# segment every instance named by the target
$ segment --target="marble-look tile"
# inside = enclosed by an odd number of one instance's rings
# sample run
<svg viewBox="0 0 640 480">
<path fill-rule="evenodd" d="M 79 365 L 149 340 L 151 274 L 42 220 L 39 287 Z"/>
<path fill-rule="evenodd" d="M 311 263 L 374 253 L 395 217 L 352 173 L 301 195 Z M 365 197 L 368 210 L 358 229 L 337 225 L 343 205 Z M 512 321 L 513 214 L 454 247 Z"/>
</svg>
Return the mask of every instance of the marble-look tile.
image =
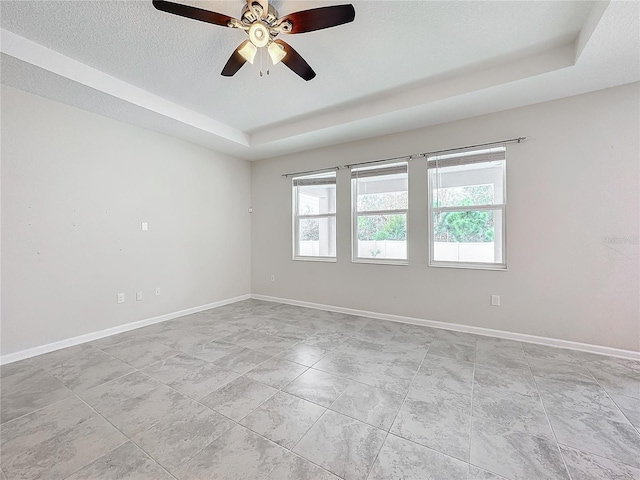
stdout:
<svg viewBox="0 0 640 480">
<path fill-rule="evenodd" d="M 476 349 L 476 353 L 475 360 L 476 364 L 486 366 L 493 366 L 501 368 L 527 369 L 529 365 L 523 351 L 507 350 L 490 350 L 492 349 L 480 350 Z"/>
<path fill-rule="evenodd" d="M 208 343 L 215 339 L 211 337 L 208 333 L 193 331 L 183 327 L 174 327 L 176 330 L 168 330 L 155 334 L 145 336 L 149 339 L 162 344 L 172 349 L 185 352 L 193 349 L 200 345 Z"/>
<path fill-rule="evenodd" d="M 430 345 L 428 351 L 428 356 L 437 356 L 454 359 L 456 360 L 473 363 L 475 360 L 475 346 L 472 345 L 453 343 L 441 340 L 434 340 Z"/>
<path fill-rule="evenodd" d="M 72 428 L 29 449 L 24 451 L 9 462 L 3 462 L 2 468 L 9 478 L 28 479 L 32 480 L 41 479 L 58 479 L 65 478 L 128 440 L 122 434 L 107 422 L 98 416 L 94 417 Z"/>
<path fill-rule="evenodd" d="M 366 479 L 368 472 L 385 440 L 385 432 L 353 419 L 331 411 L 327 411 L 306 434 L 292 451 L 319 465 L 345 480 L 362 480 Z"/>
<path fill-rule="evenodd" d="M 24 416 L 0 425 L 1 457 L 3 463 L 11 461 L 22 453 L 96 416 L 92 409 L 76 397 L 72 396 Z"/>
<path fill-rule="evenodd" d="M 2 379 L 2 387 L 0 391 L 0 423 L 4 423 L 73 395 L 61 382 L 38 367 L 33 367 Z"/>
<path fill-rule="evenodd" d="M 263 384 L 256 382 L 244 377 L 240 377 L 203 398 L 200 402 L 231 419 L 239 421 L 255 409 L 262 403 L 275 394 L 278 390 Z"/>
<path fill-rule="evenodd" d="M 287 361 L 277 357 L 275 357 L 259 365 L 247 373 L 245 376 L 252 379 L 279 389 L 285 386 L 307 370 L 307 367 L 299 364 Z"/>
<path fill-rule="evenodd" d="M 95 348 L 100 349 L 110 347 L 122 342 L 132 340 L 139 338 L 142 335 L 141 330 L 137 329 L 109 336 L 92 341 L 87 344 Z"/>
<path fill-rule="evenodd" d="M 84 344 L 49 353 L 35 358 L 38 363 L 53 376 L 57 378 L 70 389 L 78 391 L 86 390 L 132 372 L 133 368 L 116 358 L 90 346 Z"/>
<path fill-rule="evenodd" d="M 270 355 L 278 355 L 300 341 L 297 340 L 287 339 L 272 335 L 266 335 L 255 341 L 248 343 L 245 347 Z"/>
<path fill-rule="evenodd" d="M 568 469 L 573 479 L 588 480 L 598 480 L 602 479 L 621 480 L 640 480 L 640 469 L 609 460 L 598 456 L 560 445 L 561 451 Z"/>
<path fill-rule="evenodd" d="M 629 365 L 622 363 L 618 364 L 612 363 L 612 364 L 601 361 L 600 363 L 592 363 L 588 365 L 589 370 L 596 379 L 611 395 L 626 396 L 633 398 L 640 399 L 640 367 L 635 367 L 633 364 Z"/>
<path fill-rule="evenodd" d="M 377 343 L 385 343 L 390 340 L 399 330 L 400 324 L 396 322 L 383 321 L 379 320 L 372 320 L 351 336 L 356 339 Z"/>
<path fill-rule="evenodd" d="M 335 411 L 359 420 L 384 430 L 389 430 L 403 402 L 404 396 L 399 394 L 383 390 L 353 381 L 331 406 L 330 408 Z"/>
<path fill-rule="evenodd" d="M 427 355 L 419 369 L 408 392 L 408 396 L 412 398 L 419 399 L 423 398 L 427 392 L 442 392 L 451 394 L 468 396 L 470 398 L 473 386 L 474 368 L 473 364 L 457 360 L 447 358 L 433 357 Z"/>
<path fill-rule="evenodd" d="M 462 332 L 458 332 L 450 330 L 438 329 L 434 336 L 434 341 L 439 340 L 451 343 L 462 344 L 466 345 L 475 346 L 476 342 L 479 337 L 476 335 Z"/>
<path fill-rule="evenodd" d="M 476 364 L 474 375 L 474 389 L 480 389 L 505 395 L 514 394 L 526 395 L 536 397 L 538 396 L 536 384 L 527 363 L 524 368 L 515 368 L 495 366 L 491 366 Z"/>
<path fill-rule="evenodd" d="M 217 341 L 210 342 L 203 344 L 198 344 L 188 348 L 183 349 L 184 352 L 192 356 L 209 362 L 213 362 L 229 354 L 238 353 L 244 350 L 244 348 L 236 345 L 216 340 Z"/>
<path fill-rule="evenodd" d="M 111 403 L 97 402 L 92 405 L 96 411 L 130 438 L 146 430 L 173 412 L 194 401 L 166 386 L 162 385 L 137 397 L 131 398 L 119 403 Z"/>
<path fill-rule="evenodd" d="M 342 394 L 352 381 L 347 379 L 314 369 L 309 369 L 286 386 L 284 387 L 284 391 L 296 396 L 326 407 L 328 407 Z"/>
<path fill-rule="evenodd" d="M 519 354 L 524 355 L 523 345 L 521 342 L 512 340 L 486 336 L 478 336 L 476 343 L 476 349 L 479 353 L 492 352 L 497 352 L 505 354 L 509 353 L 513 355 Z"/>
<path fill-rule="evenodd" d="M 140 372 L 134 372 L 132 373 L 86 391 L 78 393 L 87 403 L 93 407 L 100 405 L 104 407 L 111 405 L 115 405 L 140 396 L 160 386 L 160 382 Z"/>
<path fill-rule="evenodd" d="M 70 476 L 65 480 L 93 480 L 97 479 L 106 480 L 171 480 L 173 477 L 169 474 L 159 465 L 136 446 L 130 442 L 128 442 L 106 454 Z"/>
<path fill-rule="evenodd" d="M 599 385 L 580 382 L 561 381 L 544 378 L 537 378 L 537 384 L 543 402 L 548 413 L 559 417 L 571 418 L 579 414 L 587 414 L 598 418 L 627 423 L 626 418 L 604 390 Z"/>
<path fill-rule="evenodd" d="M 499 426 L 491 421 L 477 418 L 473 418 L 470 455 L 470 463 L 503 476 L 511 480 L 529 480 L 534 478 L 538 480 L 570 480 L 556 443 L 547 439 L 530 435 L 522 432 L 509 431 L 505 433 L 501 432 Z"/>
<path fill-rule="evenodd" d="M 151 364 L 177 354 L 177 351 L 165 345 L 153 341 L 143 337 L 123 342 L 103 349 L 105 352 L 116 357 L 130 365 L 136 368 L 143 368 Z"/>
<path fill-rule="evenodd" d="M 283 325 L 278 329 L 277 336 L 283 338 L 292 340 L 303 341 L 311 336 L 317 332 L 314 329 L 300 325 L 291 323 Z"/>
<path fill-rule="evenodd" d="M 264 480 L 276 466 L 283 461 L 287 454 L 286 450 L 243 427 L 238 425 L 218 438 L 173 473 L 180 480 L 210 479 L 213 471 L 217 480 Z"/>
<path fill-rule="evenodd" d="M 418 368 L 418 363 L 411 367 L 391 362 L 369 362 L 360 369 L 352 378 L 359 382 L 391 392 L 403 395 L 406 395 L 409 388 Z"/>
<path fill-rule="evenodd" d="M 640 430 L 640 400 L 629 397 L 621 396 L 613 396 L 613 400 L 632 425 L 636 426 L 636 429 Z"/>
<path fill-rule="evenodd" d="M 22 360 L 0 366 L 0 378 L 4 378 L 19 373 L 24 373 L 37 367 L 32 360 L 28 359 Z"/>
<path fill-rule="evenodd" d="M 168 384 L 172 388 L 188 396 L 198 400 L 204 397 L 239 377 L 237 373 L 229 371 L 213 365 L 206 365 L 177 379 Z"/>
<path fill-rule="evenodd" d="M 310 346 L 304 343 L 300 343 L 293 346 L 280 354 L 279 356 L 284 359 L 293 362 L 310 367 L 322 359 L 329 351 L 319 347 Z"/>
<path fill-rule="evenodd" d="M 89 356 L 100 351 L 87 344 L 81 344 L 57 350 L 44 354 L 33 357 L 31 359 L 33 363 L 49 371 L 66 363 L 82 358 Z"/>
<path fill-rule="evenodd" d="M 548 416 L 559 443 L 590 453 L 594 453 L 616 461 L 640 468 L 640 434 L 625 418 L 625 423 L 618 422 L 587 414 L 580 414 L 569 417 L 565 416 L 557 416 L 550 412 Z"/>
<path fill-rule="evenodd" d="M 142 371 L 146 374 L 166 384 L 178 379 L 210 363 L 183 353 L 178 354 L 147 366 Z"/>
<path fill-rule="evenodd" d="M 531 368 L 534 377 L 538 377 L 575 382 L 595 383 L 597 382 L 586 367 L 578 363 L 546 358 L 529 358 L 528 362 Z"/>
<path fill-rule="evenodd" d="M 561 348 L 529 343 L 523 343 L 523 348 L 528 359 L 542 359 L 555 360 L 564 362 L 581 364 L 582 361 L 576 351 Z"/>
<path fill-rule="evenodd" d="M 201 360 L 182 354 L 180 354 L 147 367 L 143 372 L 163 382 L 182 393 L 195 399 L 199 399 L 237 378 L 238 374 Z"/>
<path fill-rule="evenodd" d="M 303 342 L 308 345 L 317 347 L 322 348 L 326 350 L 332 350 L 334 349 L 349 339 L 348 335 L 338 332 L 319 332 L 312 335 Z"/>
<path fill-rule="evenodd" d="M 479 468 L 473 465 L 470 465 L 469 468 L 468 480 L 508 480 L 504 477 L 500 476 Z"/>
<path fill-rule="evenodd" d="M 353 355 L 342 352 L 331 352 L 314 365 L 313 368 L 319 370 L 339 376 L 352 379 L 358 376 L 364 372 L 364 366 L 361 365 Z"/>
<path fill-rule="evenodd" d="M 283 392 L 279 392 L 261 405 L 244 419 L 240 423 L 255 432 L 289 449 L 293 448 L 303 436 L 324 412 L 325 408 Z"/>
<path fill-rule="evenodd" d="M 190 458 L 221 435 L 232 428 L 235 423 L 221 415 L 193 401 L 170 413 L 149 429 L 132 438 L 137 444 L 166 469 L 173 472 Z"/>
<path fill-rule="evenodd" d="M 265 354 L 246 348 L 242 349 L 244 350 L 230 353 L 214 361 L 213 363 L 225 369 L 230 370 L 242 375 L 246 373 L 267 360 L 272 357 Z"/>
<path fill-rule="evenodd" d="M 338 477 L 302 458 L 293 454 L 288 453 L 285 458 L 271 473 L 267 478 L 270 480 L 340 480 Z"/>
<path fill-rule="evenodd" d="M 469 451 L 470 413 L 469 408 L 461 408 L 456 404 L 439 399 L 419 400 L 407 398 L 401 408 L 389 432 L 406 439 L 467 462 Z"/>
<path fill-rule="evenodd" d="M 507 430 L 518 431 L 546 438 L 553 441 L 554 437 L 541 401 L 539 397 L 511 394 L 507 395 L 480 390 L 475 392 L 473 396 L 473 416 L 492 421 Z"/>
<path fill-rule="evenodd" d="M 233 344 L 247 348 L 251 344 L 258 341 L 266 336 L 266 334 L 255 330 L 250 329 L 246 329 L 226 336 L 221 338 L 220 341 Z"/>
<path fill-rule="evenodd" d="M 467 480 L 467 472 L 468 468 L 466 463 L 455 459 L 393 435 L 389 435 L 386 440 L 367 479 L 374 480 L 400 479 L 407 480 Z"/>
<path fill-rule="evenodd" d="M 434 330 L 430 328 L 411 325 L 401 324 L 399 329 L 387 344 L 405 345 L 411 348 L 417 347 L 428 348 L 432 342 L 435 334 Z"/>
</svg>

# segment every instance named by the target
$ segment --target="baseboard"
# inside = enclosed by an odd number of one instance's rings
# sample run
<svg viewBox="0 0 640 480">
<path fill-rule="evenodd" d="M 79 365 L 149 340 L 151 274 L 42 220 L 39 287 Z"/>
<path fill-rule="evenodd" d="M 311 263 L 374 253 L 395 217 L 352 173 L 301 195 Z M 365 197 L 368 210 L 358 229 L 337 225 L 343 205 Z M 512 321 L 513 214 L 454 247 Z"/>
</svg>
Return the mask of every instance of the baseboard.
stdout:
<svg viewBox="0 0 640 480">
<path fill-rule="evenodd" d="M 231 298 L 183 310 L 121 325 L 103 330 L 82 335 L 36 347 L 23 350 L 13 353 L 0 356 L 0 366 L 24 359 L 47 353 L 64 348 L 80 344 L 154 324 L 174 319 L 183 316 L 241 301 L 252 298 L 250 294 L 246 294 L 241 296 Z"/>
<path fill-rule="evenodd" d="M 252 299 L 274 302 L 330 311 L 340 313 L 362 316 L 384 320 L 444 329 L 454 331 L 519 341 L 592 353 L 636 360 L 640 360 L 640 352 L 613 348 L 609 347 L 538 336 L 506 331 L 423 319 L 354 309 L 283 298 L 262 295 L 252 294 Z"/>
</svg>

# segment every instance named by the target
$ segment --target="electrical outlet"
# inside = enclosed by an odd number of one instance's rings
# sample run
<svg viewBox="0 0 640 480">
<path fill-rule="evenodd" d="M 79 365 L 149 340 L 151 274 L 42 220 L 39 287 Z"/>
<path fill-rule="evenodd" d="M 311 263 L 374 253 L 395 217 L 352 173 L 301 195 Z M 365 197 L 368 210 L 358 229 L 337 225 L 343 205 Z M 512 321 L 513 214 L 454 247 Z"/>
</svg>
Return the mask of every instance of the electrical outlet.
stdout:
<svg viewBox="0 0 640 480">
<path fill-rule="evenodd" d="M 155 296 L 159 296 L 160 294 L 160 289 L 161 288 L 157 287 L 155 289 Z"/>
<path fill-rule="evenodd" d="M 142 291 L 138 291 L 137 293 L 136 291 L 136 301 L 141 301 L 143 298 L 143 293 Z"/>
<path fill-rule="evenodd" d="M 142 231 L 148 231 L 148 223 L 146 222 L 142 222 L 141 227 Z"/>
<path fill-rule="evenodd" d="M 275 282 L 276 280 L 276 279 L 275 275 L 271 274 L 270 279 L 271 282 Z"/>
<path fill-rule="evenodd" d="M 491 305 L 494 306 L 499 306 L 501 305 L 500 300 L 500 296 L 498 295 L 491 295 Z"/>
<path fill-rule="evenodd" d="M 117 302 L 118 304 L 126 302 L 125 301 L 125 293 L 120 293 L 118 294 L 117 295 Z"/>
</svg>

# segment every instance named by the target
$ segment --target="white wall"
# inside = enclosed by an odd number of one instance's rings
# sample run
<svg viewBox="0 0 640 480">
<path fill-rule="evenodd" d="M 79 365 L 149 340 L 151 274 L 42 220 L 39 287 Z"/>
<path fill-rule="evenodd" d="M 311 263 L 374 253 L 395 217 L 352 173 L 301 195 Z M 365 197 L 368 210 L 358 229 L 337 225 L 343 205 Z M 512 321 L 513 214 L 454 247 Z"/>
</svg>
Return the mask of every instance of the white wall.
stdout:
<svg viewBox="0 0 640 480">
<path fill-rule="evenodd" d="M 358 309 L 516 332 L 640 351 L 639 266 L 640 95 L 638 83 L 607 90 L 432 127 L 252 163 L 252 293 Z M 413 160 L 410 164 L 409 266 L 351 264 L 349 171 L 338 171 L 337 263 L 291 261 L 291 182 L 280 175 L 286 173 L 525 136 L 531 139 L 519 145 L 509 145 L 507 156 L 507 241 L 508 271 L 483 271 L 427 267 L 428 251 L 426 168 L 423 160 Z M 490 294 L 501 295 L 502 307 L 490 307 Z M 270 282 L 270 274 L 276 275 L 276 282 Z"/>
<path fill-rule="evenodd" d="M 219 154 L 198 146 L 3 86 L 2 91 L 2 204 L 2 308 L 2 355 L 131 322 L 250 293 L 250 167 L 248 162 Z M 116 305 L 116 294 L 126 292 L 126 303 Z M 143 301 L 135 302 L 135 291 L 143 291 Z M 149 232 L 141 232 L 141 222 L 149 222 Z M 160 287 L 162 296 L 153 296 L 154 287 Z"/>
</svg>

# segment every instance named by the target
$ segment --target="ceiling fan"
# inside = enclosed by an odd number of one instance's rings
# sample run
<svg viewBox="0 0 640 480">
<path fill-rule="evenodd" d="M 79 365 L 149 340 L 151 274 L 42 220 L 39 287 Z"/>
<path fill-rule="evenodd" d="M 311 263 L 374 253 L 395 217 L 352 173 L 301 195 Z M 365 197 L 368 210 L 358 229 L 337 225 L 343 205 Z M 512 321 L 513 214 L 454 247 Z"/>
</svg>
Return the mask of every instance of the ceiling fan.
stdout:
<svg viewBox="0 0 640 480">
<path fill-rule="evenodd" d="M 291 34 L 304 33 L 328 28 L 351 22 L 355 19 L 355 8 L 350 4 L 322 7 L 296 12 L 280 18 L 276 9 L 266 0 L 247 0 L 241 11 L 240 20 L 218 13 L 190 6 L 163 0 L 153 0 L 154 7 L 161 11 L 217 25 L 241 29 L 247 33 L 249 38 L 241 43 L 229 59 L 221 72 L 222 76 L 233 76 L 247 61 L 253 63 L 259 48 L 266 47 L 269 55 L 274 65 L 281 61 L 296 74 L 308 82 L 317 75 L 306 61 L 288 44 L 276 38 L 279 34 Z"/>
</svg>

